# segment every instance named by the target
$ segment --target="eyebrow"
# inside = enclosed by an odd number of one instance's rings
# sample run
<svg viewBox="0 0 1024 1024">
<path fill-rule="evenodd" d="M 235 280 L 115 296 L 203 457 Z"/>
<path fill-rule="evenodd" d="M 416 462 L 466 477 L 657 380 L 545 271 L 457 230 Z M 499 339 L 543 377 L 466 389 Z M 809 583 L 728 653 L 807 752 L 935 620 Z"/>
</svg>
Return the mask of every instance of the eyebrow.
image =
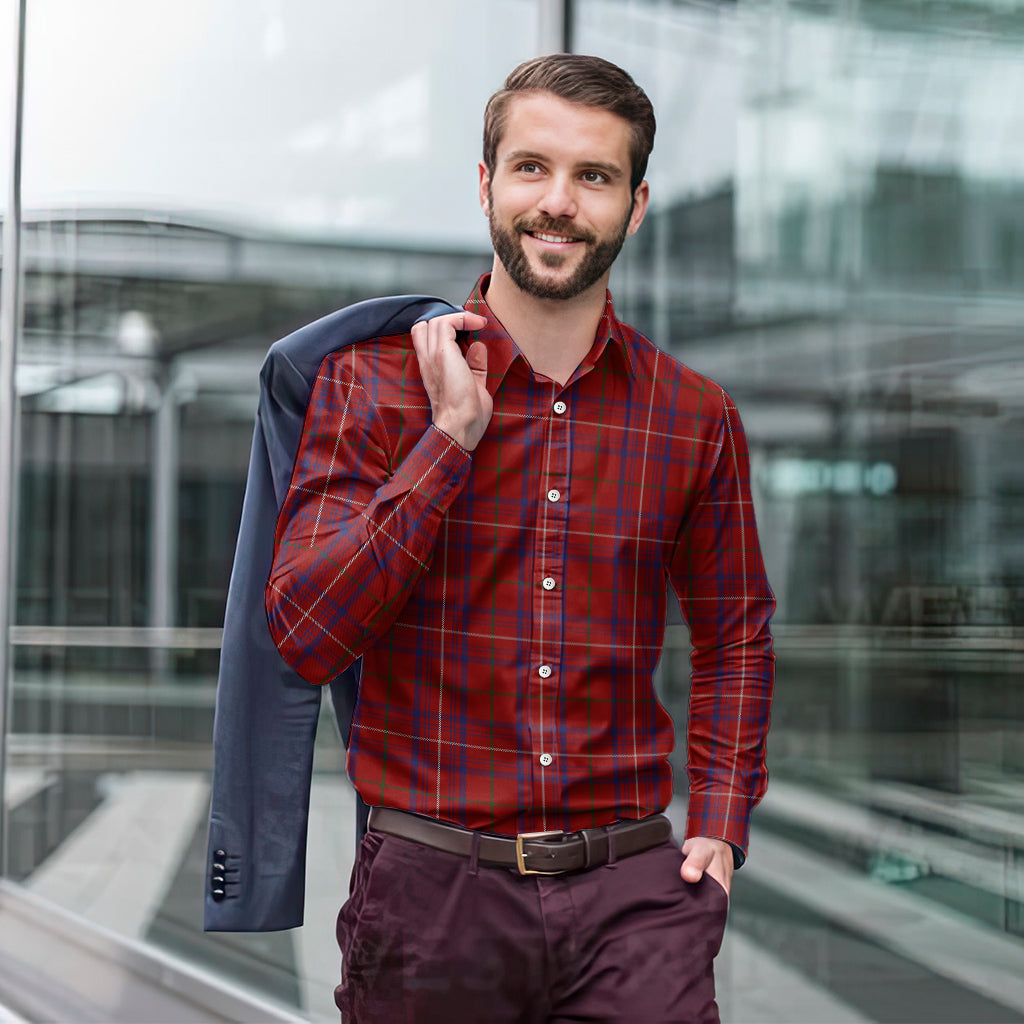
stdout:
<svg viewBox="0 0 1024 1024">
<path fill-rule="evenodd" d="M 611 179 L 617 179 L 625 177 L 625 171 L 617 164 L 600 161 L 579 161 L 576 166 L 580 169 L 593 170 L 603 173 Z M 544 163 L 548 161 L 544 155 L 536 152 L 524 150 L 511 151 L 504 159 L 505 164 L 528 160 L 532 160 Z"/>
</svg>

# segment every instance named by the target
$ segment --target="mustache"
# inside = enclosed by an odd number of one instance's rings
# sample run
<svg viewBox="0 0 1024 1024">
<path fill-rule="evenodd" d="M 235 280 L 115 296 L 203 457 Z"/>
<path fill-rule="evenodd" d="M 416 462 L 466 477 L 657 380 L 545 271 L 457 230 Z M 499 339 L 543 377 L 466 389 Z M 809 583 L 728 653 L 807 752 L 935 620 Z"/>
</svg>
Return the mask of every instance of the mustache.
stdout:
<svg viewBox="0 0 1024 1024">
<path fill-rule="evenodd" d="M 581 229 L 570 220 L 543 218 L 531 220 L 524 217 L 516 219 L 513 223 L 514 228 L 521 233 L 540 233 L 561 235 L 581 242 L 592 243 L 596 240 L 591 233 Z"/>
</svg>

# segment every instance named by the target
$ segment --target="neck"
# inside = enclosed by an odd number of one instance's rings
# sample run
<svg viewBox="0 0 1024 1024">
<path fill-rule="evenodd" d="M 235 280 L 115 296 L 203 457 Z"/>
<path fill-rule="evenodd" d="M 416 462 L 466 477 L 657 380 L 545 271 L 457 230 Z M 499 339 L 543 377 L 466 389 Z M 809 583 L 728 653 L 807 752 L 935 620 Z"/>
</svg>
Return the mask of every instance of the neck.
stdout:
<svg viewBox="0 0 1024 1024">
<path fill-rule="evenodd" d="M 515 284 L 495 255 L 491 279 L 486 296 L 487 304 L 536 372 L 564 385 L 592 346 L 605 304 L 608 273 L 585 291 L 570 299 L 543 299 L 526 293 Z"/>
</svg>

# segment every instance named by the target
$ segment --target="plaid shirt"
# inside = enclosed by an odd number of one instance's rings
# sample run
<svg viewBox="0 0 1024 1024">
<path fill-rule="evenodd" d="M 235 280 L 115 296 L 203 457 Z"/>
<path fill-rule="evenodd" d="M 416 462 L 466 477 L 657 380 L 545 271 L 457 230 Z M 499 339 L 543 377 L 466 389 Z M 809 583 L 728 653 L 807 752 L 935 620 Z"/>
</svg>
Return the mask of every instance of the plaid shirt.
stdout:
<svg viewBox="0 0 1024 1024">
<path fill-rule="evenodd" d="M 364 663 L 348 752 L 348 774 L 367 804 L 390 806 L 500 834 L 591 827 L 661 811 L 672 798 L 673 722 L 656 697 L 651 678 L 662 650 L 668 579 L 678 595 L 693 645 L 688 744 L 690 789 L 688 834 L 722 838 L 745 850 L 750 812 L 767 785 L 764 757 L 774 662 L 768 623 L 775 604 L 763 570 L 749 492 L 747 449 L 735 407 L 720 386 L 690 370 L 616 319 L 609 295 L 593 347 L 564 387 L 535 373 L 485 304 L 483 277 L 464 307 L 488 317 L 488 327 L 465 338 L 485 342 L 494 415 L 476 451 L 469 453 L 433 425 L 410 335 L 372 339 L 331 354 L 323 362 L 310 401 L 291 485 L 278 520 L 275 559 L 266 591 L 270 629 L 285 660 L 309 682 L 325 683 L 361 655 Z"/>
</svg>

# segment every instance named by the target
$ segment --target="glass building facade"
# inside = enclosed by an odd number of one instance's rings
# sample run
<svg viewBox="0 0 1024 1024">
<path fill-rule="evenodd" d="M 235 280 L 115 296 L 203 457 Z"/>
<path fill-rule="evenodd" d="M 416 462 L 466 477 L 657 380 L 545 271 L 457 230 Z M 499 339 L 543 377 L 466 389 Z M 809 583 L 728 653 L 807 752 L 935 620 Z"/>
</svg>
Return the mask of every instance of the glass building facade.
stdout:
<svg viewBox="0 0 1024 1024">
<path fill-rule="evenodd" d="M 11 219 L 12 124 L 0 121 L 0 215 L 20 237 L 14 526 L 4 802 L 7 889 L 147 952 L 190 965 L 282 1014 L 331 1021 L 338 962 L 333 922 L 348 889 L 354 814 L 341 745 L 326 718 L 318 738 L 309 832 L 306 925 L 297 931 L 234 936 L 201 933 L 213 707 L 223 609 L 245 479 L 260 362 L 271 341 L 331 310 L 370 295 L 425 291 L 460 303 L 491 260 L 486 225 L 475 198 L 484 102 L 520 59 L 565 47 L 610 58 L 630 70 L 653 99 L 660 127 L 650 167 L 652 210 L 612 272 L 618 314 L 731 393 L 745 419 L 761 543 L 778 602 L 776 695 L 769 745 L 770 791 L 755 814 L 749 860 L 737 877 L 718 975 L 723 1020 L 738 1022 L 1024 1021 L 1024 103 L 1024 3 L 1017 0 L 609 0 L 332 4 L 317 0 L 184 0 L 127 5 L 110 0 L 27 0 L 20 220 Z M 681 622 L 670 626 L 657 684 L 678 728 L 676 821 L 684 814 L 688 639 Z M 0 46 L 13 55 L 17 2 L 0 3 Z M 12 108 L 13 63 L 0 59 L 0 118 Z"/>
</svg>

